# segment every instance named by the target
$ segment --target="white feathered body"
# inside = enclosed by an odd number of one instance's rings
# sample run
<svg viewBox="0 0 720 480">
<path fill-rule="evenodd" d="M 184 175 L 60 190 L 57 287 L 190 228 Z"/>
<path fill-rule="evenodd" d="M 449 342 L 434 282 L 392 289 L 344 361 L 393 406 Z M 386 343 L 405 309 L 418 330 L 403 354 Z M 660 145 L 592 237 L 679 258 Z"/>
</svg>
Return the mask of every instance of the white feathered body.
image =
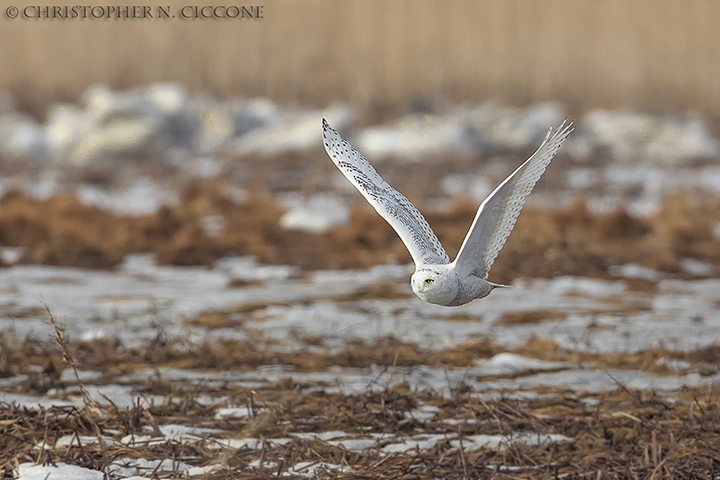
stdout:
<svg viewBox="0 0 720 480">
<path fill-rule="evenodd" d="M 551 128 L 537 151 L 496 188 L 481 204 L 455 260 L 451 262 L 446 252 L 424 217 L 407 198 L 384 181 L 374 168 L 362 156 L 323 119 L 323 132 L 325 149 L 335 165 L 397 233 L 406 246 L 416 265 L 416 270 L 410 279 L 413 292 L 420 298 L 430 303 L 446 306 L 458 306 L 488 295 L 495 288 L 501 286 L 488 281 L 488 275 L 492 264 L 505 243 L 518 217 L 527 197 L 564 141 L 573 129 L 571 124 L 563 124 L 554 132 Z"/>
<path fill-rule="evenodd" d="M 411 286 L 414 293 L 421 299 L 429 303 L 445 306 L 458 306 L 468 303 L 473 300 L 487 296 L 497 285 L 471 274 L 462 276 L 457 272 L 454 262 L 449 264 L 425 265 L 417 268 L 411 279 Z M 432 284 L 426 281 L 432 279 Z"/>
</svg>

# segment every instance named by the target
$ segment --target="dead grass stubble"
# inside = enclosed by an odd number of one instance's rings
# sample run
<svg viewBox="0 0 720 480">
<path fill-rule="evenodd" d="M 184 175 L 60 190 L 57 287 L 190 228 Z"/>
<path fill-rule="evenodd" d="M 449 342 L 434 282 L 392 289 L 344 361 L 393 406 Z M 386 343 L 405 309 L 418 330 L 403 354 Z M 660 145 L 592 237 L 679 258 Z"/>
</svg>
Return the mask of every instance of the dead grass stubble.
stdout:
<svg viewBox="0 0 720 480">
<path fill-rule="evenodd" d="M 350 224 L 321 235 L 282 229 L 277 222 L 284 211 L 265 193 L 254 191 L 246 203 L 236 204 L 231 200 L 228 185 L 218 179 L 195 182 L 186 188 L 177 207 L 162 207 L 157 213 L 138 217 L 120 216 L 82 204 L 75 196 L 62 196 L 36 201 L 14 191 L 0 198 L 0 245 L 27 248 L 21 262 L 93 268 L 110 268 L 119 263 L 127 253 L 154 252 L 159 263 L 181 265 L 209 265 L 222 256 L 230 254 L 258 256 L 264 262 L 293 265 L 306 269 L 327 268 L 363 268 L 389 262 L 410 262 L 410 257 L 395 233 L 369 206 L 360 203 L 354 208 Z M 492 269 L 493 281 L 506 282 L 521 276 L 552 276 L 566 274 L 606 276 L 611 265 L 633 263 L 678 274 L 680 261 L 686 258 L 695 258 L 714 264 L 720 263 L 720 240 L 712 231 L 720 221 L 720 198 L 687 193 L 667 197 L 657 215 L 637 219 L 622 211 L 593 215 L 582 201 L 556 211 L 525 210 Z M 460 245 L 477 208 L 476 203 L 459 201 L 449 213 L 430 213 L 427 218 L 452 257 Z M 225 224 L 224 233 L 214 237 L 203 230 L 203 218 L 209 215 L 221 217 Z"/>
<path fill-rule="evenodd" d="M 378 337 L 372 340 L 347 339 L 341 346 L 328 347 L 328 339 L 317 336 L 280 342 L 269 339 L 254 331 L 246 330 L 246 338 L 239 340 L 213 338 L 203 342 L 189 343 L 182 337 L 171 337 L 160 331 L 153 340 L 135 347 L 127 347 L 118 339 L 99 339 L 91 341 L 76 341 L 66 348 L 83 368 L 102 373 L 100 382 L 108 382 L 118 376 L 164 368 L 234 371 L 250 371 L 266 365 L 282 365 L 290 372 L 321 372 L 333 367 L 352 368 L 391 367 L 413 368 L 418 366 L 463 368 L 507 350 L 502 348 L 487 338 L 479 337 L 457 345 L 440 349 L 428 348 L 390 336 Z M 532 337 L 510 351 L 518 354 L 545 361 L 568 363 L 559 370 L 583 365 L 588 368 L 633 370 L 658 374 L 682 375 L 694 372 L 705 376 L 716 374 L 720 369 L 720 346 L 712 345 L 694 350 L 679 350 L 655 347 L 633 353 L 592 352 L 562 348 L 550 339 Z M 0 373 L 4 378 L 26 373 L 28 379 L 17 387 L 22 393 L 43 394 L 52 389 L 65 388 L 60 378 L 63 361 L 67 354 L 55 347 L 29 339 L 24 341 L 10 340 L 3 334 L 2 339 L 4 361 Z M 164 394 L 170 386 L 150 376 L 143 388 L 148 393 Z M 483 377 L 484 380 L 530 375 L 532 370 Z M 685 367 L 673 366 L 677 360 Z"/>
<path fill-rule="evenodd" d="M 84 407 L 29 408 L 0 403 L 0 453 L 6 476 L 21 462 L 64 462 L 109 472 L 113 461 L 122 458 L 171 459 L 203 465 L 218 465 L 218 469 L 201 477 L 214 480 L 274 478 L 300 462 L 325 462 L 349 467 L 352 472 L 319 471 L 315 478 L 410 478 L 421 480 L 440 477 L 449 479 L 512 478 L 575 478 L 582 475 L 594 478 L 712 478 L 720 472 L 720 411 L 717 388 L 680 390 L 670 399 L 651 390 L 633 391 L 619 384 L 617 390 L 593 396 L 560 387 L 547 388 L 542 396 L 521 400 L 510 398 L 486 400 L 466 385 L 451 385 L 451 395 L 413 388 L 404 383 L 381 385 L 376 382 L 360 394 L 328 393 L 319 385 L 298 383 L 288 377 L 250 390 L 227 383 L 169 383 L 160 379 L 135 385 L 138 391 L 165 395 L 166 400 L 148 405 L 141 399 L 130 408 L 98 405 L 75 375 L 75 382 L 82 395 Z M 384 433 L 374 449 L 355 451 L 314 439 L 295 438 L 283 446 L 266 442 L 261 450 L 216 448 L 210 439 L 190 443 L 171 439 L 156 444 L 124 445 L 115 441 L 129 434 L 161 435 L 158 426 L 165 423 L 209 426 L 222 429 L 221 438 L 249 437 L 267 439 L 338 429 L 354 437 L 364 437 L 371 433 Z M 74 369 L 81 367 L 106 371 L 102 382 L 112 382 L 116 374 L 107 366 L 126 360 L 112 354 L 111 344 L 75 342 L 65 336 L 62 326 L 50 315 L 55 334 L 53 344 L 33 343 L 35 350 L 14 342 L 10 348 L 26 354 L 11 353 L 8 358 L 23 358 L 30 364 L 52 351 Z M 443 440 L 430 449 L 387 454 L 378 450 L 386 443 L 422 433 L 464 437 L 480 434 L 506 435 L 503 447 L 462 452 Z M 374 345 L 358 347 L 357 353 L 365 358 L 371 351 L 387 353 L 374 361 L 409 364 L 443 360 L 425 356 L 417 348 L 386 337 Z M 250 418 L 215 420 L 213 410 L 226 402 L 202 405 L 193 400 L 203 394 L 225 398 L 227 402 L 251 405 L 254 413 Z M 155 352 L 146 362 L 173 363 L 172 338 L 160 335 L 144 352 Z M 513 437 L 525 433 L 540 436 L 556 432 L 574 439 L 570 442 L 546 442 L 536 446 L 512 441 Z M 60 449 L 37 449 L 36 444 L 52 444 L 63 435 L 85 435 L 98 438 L 98 443 L 76 442 Z M 422 404 L 440 408 L 433 419 L 420 420 L 408 413 Z M 468 343 L 474 357 L 494 354 L 491 345 Z M 697 358 L 719 362 L 717 352 L 707 351 Z M 563 352 L 543 344 L 539 351 Z M 172 473 L 161 473 L 153 478 L 172 478 Z M 344 364 L 342 352 L 335 359 L 336 364 Z M 260 459 L 259 467 L 249 467 L 250 462 Z M 268 357 L 260 357 L 260 363 L 271 361 Z M 17 366 L 23 372 L 28 364 Z"/>
<path fill-rule="evenodd" d="M 415 391 L 402 384 L 351 395 L 308 390 L 309 385 L 296 384 L 291 379 L 251 391 L 240 389 L 222 392 L 239 400 L 252 397 L 260 410 L 251 418 L 214 421 L 211 409 L 193 403 L 192 397 L 208 392 L 201 389 L 149 406 L 148 411 L 158 423 L 183 423 L 223 429 L 222 438 L 250 437 L 270 439 L 301 433 L 340 430 L 361 438 L 372 432 L 402 439 L 417 434 L 461 435 L 494 434 L 507 435 L 503 448 L 481 448 L 463 453 L 441 440 L 431 449 L 387 454 L 373 448 L 357 452 L 321 441 L 296 438 L 283 446 L 266 442 L 262 450 L 213 448 L 213 441 L 190 443 L 168 440 L 159 444 L 127 446 L 116 443 L 76 445 L 60 449 L 36 450 L 35 445 L 42 442 L 51 444 L 62 435 L 94 435 L 94 429 L 82 408 L 29 409 L 5 404 L 0 405 L 0 422 L 3 426 L 0 453 L 6 471 L 21 462 L 64 462 L 104 471 L 119 458 L 178 459 L 197 465 L 218 465 L 218 469 L 201 477 L 214 480 L 275 478 L 299 462 L 325 462 L 350 467 L 352 472 L 320 471 L 316 478 L 364 479 L 369 478 L 455 479 L 564 478 L 713 478 L 720 470 L 720 459 L 716 447 L 720 439 L 720 411 L 717 404 L 717 391 L 684 391 L 672 402 L 649 391 L 640 392 L 621 388 L 597 397 L 578 398 L 570 392 L 556 392 L 551 396 L 522 401 L 506 398 L 485 401 L 468 388 L 451 399 L 432 392 Z M 141 406 L 124 409 L 107 407 L 93 420 L 103 434 L 117 439 L 129 433 L 147 434 L 153 428 Z M 572 442 L 551 442 L 536 446 L 512 441 L 513 436 L 523 433 L 540 434 L 558 433 L 573 438 Z M 407 417 L 406 412 L 423 403 L 441 408 L 435 419 L 422 421 Z M 262 457 L 259 468 L 248 466 Z M 153 478 L 172 478 L 167 472 Z M 459 427 L 444 420 L 460 420 Z"/>
</svg>

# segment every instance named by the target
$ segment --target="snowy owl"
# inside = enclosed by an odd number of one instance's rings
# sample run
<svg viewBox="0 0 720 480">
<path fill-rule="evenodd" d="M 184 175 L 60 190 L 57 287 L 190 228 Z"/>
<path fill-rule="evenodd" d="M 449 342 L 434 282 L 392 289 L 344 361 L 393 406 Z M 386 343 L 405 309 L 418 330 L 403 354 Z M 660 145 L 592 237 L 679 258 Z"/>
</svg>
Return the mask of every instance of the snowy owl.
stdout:
<svg viewBox="0 0 720 480">
<path fill-rule="evenodd" d="M 487 296 L 494 288 L 503 286 L 487 280 L 490 269 L 511 231 L 528 196 L 563 142 L 573 130 L 573 124 L 564 122 L 555 132 L 551 127 L 537 151 L 497 187 L 481 204 L 455 260 L 451 262 L 440 242 L 423 216 L 408 199 L 384 181 L 362 155 L 343 138 L 323 119 L 322 123 L 325 149 L 335 165 L 397 233 L 406 246 L 414 261 L 416 269 L 411 278 L 411 288 L 419 298 L 427 302 L 444 306 L 458 306 Z"/>
</svg>

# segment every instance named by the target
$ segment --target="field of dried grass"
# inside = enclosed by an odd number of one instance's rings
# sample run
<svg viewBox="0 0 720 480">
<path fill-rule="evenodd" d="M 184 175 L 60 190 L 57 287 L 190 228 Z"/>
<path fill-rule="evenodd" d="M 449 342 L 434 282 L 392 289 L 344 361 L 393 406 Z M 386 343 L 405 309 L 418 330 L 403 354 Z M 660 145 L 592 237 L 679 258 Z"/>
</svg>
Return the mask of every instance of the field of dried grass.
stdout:
<svg viewBox="0 0 720 480">
<path fill-rule="evenodd" d="M 67 465 L 110 478 L 268 479 L 272 478 L 423 479 L 608 478 L 715 478 L 720 471 L 717 395 L 720 350 L 712 340 L 715 278 L 682 282 L 677 263 L 687 256 L 717 263 L 717 238 L 710 230 L 718 222 L 719 199 L 683 194 L 668 198 L 656 215 L 639 219 L 622 212 L 597 215 L 580 202 L 558 210 L 526 210 L 492 273 L 497 279 L 562 275 L 608 276 L 610 266 L 633 261 L 674 274 L 675 280 L 614 279 L 588 287 L 561 291 L 552 286 L 505 289 L 516 296 L 503 300 L 501 293 L 484 301 L 480 310 L 449 315 L 421 308 L 411 300 L 405 280 L 370 277 L 335 293 L 313 276 L 315 268 L 360 268 L 409 259 L 392 231 L 365 205 L 355 208 L 351 224 L 319 235 L 281 229 L 277 223 L 281 210 L 264 191 L 252 191 L 243 205 L 232 201 L 225 181 L 214 179 L 188 185 L 177 204 L 143 217 L 122 216 L 84 205 L 72 195 L 39 200 L 15 192 L 0 198 L 0 238 L 3 244 L 26 247 L 24 262 L 109 269 L 130 252 L 149 251 L 162 263 L 212 265 L 225 253 L 254 254 L 265 262 L 297 265 L 284 288 L 276 278 L 248 277 L 247 265 L 200 289 L 197 284 L 218 268 L 150 270 L 81 271 L 49 268 L 17 266 L 4 271 L 0 312 L 7 328 L 0 333 L 0 462 L 5 477 L 31 478 L 30 468 L 45 468 L 64 480 L 76 477 L 61 473 Z M 427 216 L 443 240 L 458 246 L 477 205 L 461 201 L 447 212 Z M 693 288 L 707 292 L 690 300 L 704 307 L 694 316 L 671 305 Z M 36 301 L 38 291 L 50 294 L 76 336 Z M 168 289 L 204 308 L 192 314 L 159 293 Z M 206 233 L 201 218 L 218 215 L 227 227 L 219 237 Z M 448 343 L 433 341 L 470 326 L 478 332 Z M 392 334 L 378 334 L 373 324 L 386 314 L 392 321 Z M 434 330 L 440 335 L 416 341 L 403 336 L 408 331 Z M 204 297 L 223 291 L 232 303 L 222 308 Z M 244 295 L 252 291 L 278 295 L 274 302 Z M 520 331 L 540 332 L 508 344 Z M 637 347 L 631 351 L 622 350 L 621 337 Z M 686 344 L 674 343 L 675 334 L 686 338 Z M 581 338 L 571 342 L 573 324 Z M 483 317 L 497 313 L 484 328 Z"/>
<path fill-rule="evenodd" d="M 400 383 L 384 384 L 380 377 L 405 365 L 454 365 L 451 351 L 430 357 L 418 346 L 384 338 L 371 345 L 349 344 L 326 363 L 296 363 L 318 358 L 317 352 L 297 351 L 291 356 L 280 356 L 268 344 L 206 345 L 207 351 L 188 349 L 181 339 L 161 336 L 136 349 L 124 349 L 119 342 L 76 342 L 66 338 L 61 325 L 52 320 L 56 332 L 55 341 L 12 344 L 3 338 L 4 359 L 23 372 L 34 372 L 10 391 L 37 395 L 47 392 L 59 406 L 30 409 L 0 402 L 0 423 L 3 428 L 0 452 L 6 475 L 23 462 L 69 464 L 103 472 L 142 472 L 150 478 L 177 478 L 178 469 L 196 467 L 195 476 L 207 480 L 289 478 L 344 478 L 464 479 L 563 478 L 716 478 L 720 465 L 716 446 L 720 439 L 716 388 L 687 388 L 672 397 L 650 390 L 632 390 L 617 382 L 617 389 L 593 394 L 560 387 L 540 388 L 525 397 L 510 393 L 493 398 L 459 381 L 444 393 Z M 381 367 L 376 383 L 359 392 L 345 392 L 319 382 L 296 380 L 291 376 L 250 388 L 237 382 L 171 381 L 158 372 L 172 366 L 221 372 L 277 363 L 296 364 L 301 370 L 322 372 L 329 366 Z M 99 372 L 92 385 L 120 384 L 136 395 L 131 405 L 117 405 L 108 398 L 93 398 L 79 378 L 77 368 Z M 497 348 L 488 343 L 460 345 L 451 350 L 469 353 L 473 361 L 493 355 Z M 718 368 L 717 352 L 694 359 Z M 62 402 L 82 393 L 82 405 L 70 406 Z M 580 354 L 573 362 L 591 362 L 599 359 Z M 61 379 L 60 372 L 69 365 L 76 374 Z M 618 368 L 637 368 L 616 356 Z M 662 358 L 674 353 L 658 351 L 644 355 Z M 128 374 L 156 370 L 154 377 Z M 198 364 L 197 359 L 214 359 L 218 362 Z M 499 438 L 499 445 L 481 443 Z"/>
<path fill-rule="evenodd" d="M 142 216 L 123 216 L 84 204 L 72 194 L 38 201 L 13 191 L 0 198 L 0 243 L 5 246 L 26 248 L 20 263 L 111 269 L 130 253 L 153 252 L 160 264 L 209 266 L 224 255 L 253 255 L 265 262 L 311 269 L 365 268 L 390 262 L 410 263 L 409 254 L 393 230 L 367 205 L 360 203 L 353 209 L 351 223 L 328 232 L 316 234 L 282 228 L 278 221 L 284 210 L 268 194 L 255 190 L 245 203 L 237 204 L 231 197 L 229 184 L 219 178 L 192 182 L 184 189 L 178 206 L 165 206 L 155 213 Z M 517 277 L 547 277 L 563 275 L 606 276 L 610 267 L 633 262 L 663 272 L 680 273 L 680 262 L 688 257 L 714 264 L 720 263 L 720 240 L 713 230 L 720 220 L 720 199 L 709 195 L 679 193 L 666 199 L 658 212 L 648 217 L 636 218 L 621 210 L 609 213 L 592 213 L 582 200 L 558 210 L 528 210 L 523 213 L 492 270 L 494 281 L 508 282 Z M 460 246 L 477 208 L 476 202 L 459 200 L 449 212 L 426 214 L 429 222 L 452 257 Z M 212 217 L 223 225 L 222 234 L 215 235 L 204 228 L 204 218 Z"/>
<path fill-rule="evenodd" d="M 178 81 L 196 92 L 209 92 L 219 95 L 267 96 L 282 103 L 326 105 L 337 100 L 347 101 L 375 118 L 394 115 L 417 103 L 443 99 L 474 102 L 497 98 L 512 105 L 559 99 L 577 113 L 598 106 L 673 111 L 694 109 L 716 119 L 720 111 L 720 44 L 715 21 L 720 15 L 720 5 L 710 0 L 608 1 L 600 3 L 554 0 L 539 2 L 484 0 L 479 2 L 381 1 L 273 0 L 264 4 L 264 19 L 240 21 L 204 20 L 29 20 L 1 18 L 0 59 L 0 90 L 10 90 L 26 106 L 42 116 L 49 102 L 75 100 L 88 85 L 100 83 L 119 89 L 161 81 Z"/>
</svg>

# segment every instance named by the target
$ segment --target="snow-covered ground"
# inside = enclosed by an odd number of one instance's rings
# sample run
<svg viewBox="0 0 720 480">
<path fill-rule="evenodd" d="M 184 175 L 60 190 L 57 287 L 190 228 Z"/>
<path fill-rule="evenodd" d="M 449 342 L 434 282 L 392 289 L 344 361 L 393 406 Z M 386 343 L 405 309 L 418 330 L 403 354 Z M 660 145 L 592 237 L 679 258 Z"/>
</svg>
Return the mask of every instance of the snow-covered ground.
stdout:
<svg viewBox="0 0 720 480">
<path fill-rule="evenodd" d="M 160 327 L 167 335 L 198 343 L 222 339 L 248 339 L 259 335 L 281 351 L 303 348 L 303 338 L 322 336 L 328 348 L 342 349 L 348 340 L 372 341 L 385 336 L 437 350 L 485 337 L 509 352 L 534 337 L 552 341 L 561 348 L 595 354 L 642 351 L 653 348 L 695 350 L 720 342 L 720 318 L 717 314 L 720 290 L 719 279 L 691 280 L 659 279 L 654 294 L 629 290 L 623 277 L 607 280 L 572 277 L 517 280 L 513 288 L 497 290 L 488 298 L 452 309 L 426 304 L 413 296 L 408 285 L 409 266 L 382 266 L 363 271 L 322 271 L 296 278 L 292 267 L 258 265 L 250 258 L 227 259 L 214 268 L 157 267 L 148 255 L 130 257 L 120 271 L 112 272 L 33 266 L 17 266 L 0 270 L 0 331 L 10 332 L 16 338 L 49 338 L 53 331 L 40 304 L 45 303 L 59 320 L 66 323 L 68 337 L 85 341 L 118 338 L 128 347 L 154 339 Z M 615 382 L 603 371 L 582 363 L 546 362 L 508 353 L 500 354 L 456 371 L 428 366 L 396 371 L 392 375 L 423 386 L 442 391 L 449 377 L 470 378 L 475 388 L 485 391 L 574 384 L 578 388 L 591 391 L 613 388 Z M 671 388 L 715 381 L 715 376 L 699 376 L 682 370 L 679 376 L 658 375 L 642 372 L 616 372 L 637 388 Z M 329 372 L 293 373 L 293 377 L 320 380 L 362 392 L 377 374 L 374 370 L 338 369 Z M 259 382 L 276 380 L 292 373 L 290 368 L 249 372 L 207 372 L 207 381 Z M 184 321 L 210 311 L 244 312 L 242 328 L 206 327 Z M 352 300 L 352 295 L 379 284 L 397 297 Z M 108 387 L 105 395 L 118 404 L 128 404 L 132 398 L 123 388 Z M 505 316 L 551 312 L 536 321 L 505 322 Z M 520 379 L 485 381 L 486 377 L 525 371 L 535 372 Z M 231 285 L 239 271 L 250 284 L 240 288 Z M 5 399 L 32 405 L 34 399 L 6 394 Z M 166 373 L 175 379 L 185 376 L 181 370 Z"/>
<path fill-rule="evenodd" d="M 667 371 L 658 374 L 638 368 L 603 368 L 586 361 L 550 361 L 511 351 L 534 337 L 554 342 L 563 349 L 591 354 L 631 353 L 656 347 L 691 350 L 716 344 L 719 330 L 720 279 L 681 281 L 644 269 L 641 273 L 658 281 L 653 294 L 629 290 L 626 277 L 637 277 L 638 269 L 630 266 L 618 269 L 618 277 L 611 280 L 569 277 L 518 280 L 512 288 L 494 292 L 490 297 L 459 308 L 434 307 L 413 297 L 408 286 L 409 267 L 388 265 L 362 271 L 323 271 L 299 276 L 293 267 L 259 265 L 250 258 L 227 259 L 213 268 L 157 267 L 148 255 L 129 257 L 121 269 L 111 272 L 32 266 L 17 266 L 0 270 L 0 330 L 13 338 L 47 339 L 53 333 L 40 304 L 44 302 L 67 328 L 67 337 L 91 342 L 116 337 L 129 348 L 156 336 L 159 329 L 190 344 L 242 338 L 275 339 L 269 348 L 284 352 L 304 350 L 303 338 L 324 337 L 326 349 L 341 351 L 349 340 L 369 341 L 390 335 L 403 342 L 414 342 L 434 351 L 482 338 L 492 340 L 504 351 L 462 367 L 423 365 L 402 367 L 332 368 L 303 372 L 284 365 L 268 365 L 240 372 L 166 367 L 135 371 L 109 382 L 98 372 L 80 370 L 79 374 L 89 393 L 102 405 L 130 408 L 141 398 L 149 404 L 163 403 L 163 396 L 137 393 L 135 386 L 155 377 L 170 382 L 200 384 L 219 393 L 228 382 L 252 390 L 290 378 L 312 390 L 349 395 L 402 383 L 414 389 L 453 394 L 453 385 L 465 384 L 486 402 L 503 398 L 538 398 L 555 389 L 572 389 L 576 395 L 596 395 L 617 389 L 618 383 L 629 389 L 665 392 L 669 399 L 679 389 L 712 385 L 720 374 L 696 373 L 686 361 L 668 361 Z M 371 433 L 365 435 L 333 430 L 266 440 L 278 447 L 295 438 L 313 438 L 351 450 L 375 449 L 384 454 L 431 448 L 439 441 L 470 451 L 483 447 L 501 448 L 513 442 L 573 442 L 572 438 L 559 434 L 537 433 L 477 434 L 459 438 L 457 433 L 400 435 Z M 218 448 L 265 449 L 264 441 L 254 437 L 229 437 L 216 427 L 164 423 L 158 432 L 103 439 L 107 445 L 144 446 L 160 442 L 215 442 Z M 84 404 L 76 387 L 48 390 L 44 395 L 12 392 L 27 379 L 27 373 L 2 379 L 0 401 L 32 409 Z M 171 471 L 192 476 L 210 472 L 214 467 L 196 467 L 178 460 L 115 459 L 108 470 L 118 478 L 150 478 L 153 471 Z M 23 462 L 16 471 L 19 479 L 103 478 L 101 472 L 63 463 L 42 466 Z M 233 399 L 218 393 L 200 396 L 195 400 L 214 409 L 216 422 L 248 421 L 263 412 L 263 407 L 233 406 Z M 183 321 L 207 311 L 247 311 L 240 328 L 190 326 Z M 408 420 L 441 424 L 452 430 L 459 419 L 434 419 L 441 409 L 428 404 L 403 413 Z M 55 450 L 98 442 L 98 437 L 65 436 L 38 448 Z M 505 315 L 552 311 L 551 319 L 517 324 L 502 321 Z M 377 284 L 398 294 L 392 297 L 352 300 L 352 296 Z M 301 463 L 292 468 L 310 476 L 316 467 Z M 240 289 L 230 283 L 240 275 L 250 283 Z M 66 368 L 61 377 L 72 384 L 75 376 Z M 328 463 L 323 468 L 339 470 L 345 467 Z M 253 311 L 244 305 L 266 305 Z"/>
</svg>

